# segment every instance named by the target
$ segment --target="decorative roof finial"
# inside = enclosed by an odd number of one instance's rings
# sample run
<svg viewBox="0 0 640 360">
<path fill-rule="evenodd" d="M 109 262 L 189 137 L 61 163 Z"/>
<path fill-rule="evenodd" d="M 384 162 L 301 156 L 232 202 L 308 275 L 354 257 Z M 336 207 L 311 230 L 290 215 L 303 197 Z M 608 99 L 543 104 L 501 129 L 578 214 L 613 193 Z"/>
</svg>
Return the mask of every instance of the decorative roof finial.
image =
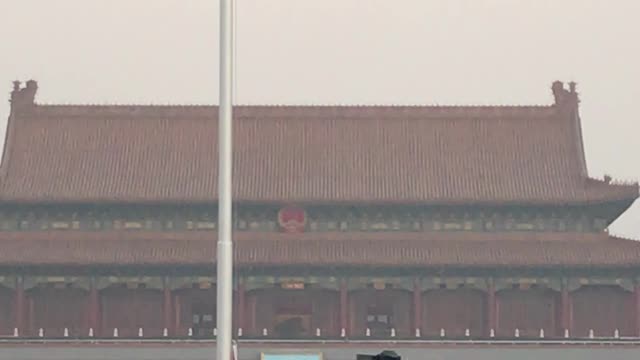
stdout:
<svg viewBox="0 0 640 360">
<path fill-rule="evenodd" d="M 568 83 L 570 89 L 566 89 L 563 82 L 559 81 L 555 81 L 552 85 L 552 93 L 553 91 L 555 105 L 568 105 L 571 107 L 577 107 L 579 102 L 578 95 L 576 89 L 577 83 L 572 81 Z"/>
<path fill-rule="evenodd" d="M 556 105 L 561 104 L 563 101 L 565 97 L 566 90 L 565 90 L 563 82 L 559 81 L 554 81 L 552 85 L 552 91 L 554 96 L 555 102 Z"/>
<path fill-rule="evenodd" d="M 37 89 L 38 87 L 37 81 L 36 81 L 32 79 L 26 82 L 26 89 Z"/>
<path fill-rule="evenodd" d="M 12 108 L 16 109 L 20 107 L 31 106 L 35 104 L 35 98 L 38 88 L 37 82 L 34 80 L 28 80 L 24 88 L 21 87 L 21 81 L 13 81 L 13 90 L 11 93 L 11 100 L 10 100 Z"/>
</svg>

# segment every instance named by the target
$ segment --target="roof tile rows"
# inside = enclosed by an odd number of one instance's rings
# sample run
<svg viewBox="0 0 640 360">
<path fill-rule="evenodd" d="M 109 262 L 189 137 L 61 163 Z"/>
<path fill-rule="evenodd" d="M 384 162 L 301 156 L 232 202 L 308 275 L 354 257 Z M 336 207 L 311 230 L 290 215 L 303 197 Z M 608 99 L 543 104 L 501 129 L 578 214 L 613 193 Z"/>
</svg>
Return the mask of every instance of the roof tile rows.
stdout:
<svg viewBox="0 0 640 360">
<path fill-rule="evenodd" d="M 382 233 L 309 233 L 305 234 L 261 233 L 247 233 L 235 234 L 235 257 L 237 266 L 278 266 L 285 265 L 316 266 L 465 267 L 573 267 L 640 266 L 640 242 L 611 237 L 603 233 L 594 234 L 576 233 Z M 164 233 L 160 232 L 55 232 L 0 233 L 1 252 L 0 263 L 6 266 L 19 265 L 207 265 L 215 261 L 215 237 L 209 232 Z"/>
<path fill-rule="evenodd" d="M 248 106 L 237 108 L 234 129 L 234 197 L 240 201 L 273 202 L 394 202 L 438 203 L 507 202 L 562 203 L 631 199 L 638 196 L 638 185 L 616 185 L 590 180 L 586 177 L 580 138 L 575 121 L 559 106 L 519 107 L 361 107 Z M 0 200 L 36 202 L 172 202 L 215 201 L 217 190 L 217 111 L 215 107 L 89 106 L 56 106 L 34 105 L 15 112 L 10 123 L 0 185 Z"/>
</svg>

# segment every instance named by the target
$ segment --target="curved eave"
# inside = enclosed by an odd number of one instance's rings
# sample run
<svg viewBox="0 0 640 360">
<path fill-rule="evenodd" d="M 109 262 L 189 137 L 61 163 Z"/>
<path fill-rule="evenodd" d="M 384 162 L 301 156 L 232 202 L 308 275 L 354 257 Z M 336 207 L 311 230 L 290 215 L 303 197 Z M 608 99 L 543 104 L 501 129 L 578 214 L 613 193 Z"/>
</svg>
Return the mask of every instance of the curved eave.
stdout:
<svg viewBox="0 0 640 360">
<path fill-rule="evenodd" d="M 604 233 L 548 233 L 526 232 L 492 233 L 468 232 L 352 232 L 288 234 L 278 233 L 236 232 L 235 237 L 235 264 L 240 267 L 275 267 L 279 266 L 330 267 L 426 268 L 588 268 L 628 268 L 640 266 L 640 242 L 608 236 Z M 29 232 L 0 232 L 0 266 L 172 266 L 199 266 L 213 263 L 215 259 L 215 233 L 203 231 L 175 232 L 121 231 L 91 232 L 87 231 L 33 231 Z"/>
<path fill-rule="evenodd" d="M 271 198 L 254 198 L 234 197 L 234 202 L 250 205 L 285 205 L 294 203 L 301 206 L 346 206 L 359 205 L 368 206 L 372 205 L 387 206 L 459 206 L 463 205 L 476 206 L 573 206 L 596 205 L 615 202 L 624 202 L 630 205 L 638 198 L 638 187 L 634 185 L 626 185 L 625 191 L 619 191 L 614 194 L 601 194 L 584 198 L 520 199 L 486 199 L 482 200 L 469 198 L 413 199 L 379 199 L 371 198 L 367 199 L 359 198 L 330 199 L 322 198 L 297 198 L 293 199 Z M 88 205 L 92 204 L 121 205 L 198 205 L 214 204 L 217 202 L 217 198 L 163 198 L 127 197 L 100 197 L 64 198 L 52 196 L 20 197 L 4 196 L 0 193 L 0 204 L 25 205 Z"/>
</svg>

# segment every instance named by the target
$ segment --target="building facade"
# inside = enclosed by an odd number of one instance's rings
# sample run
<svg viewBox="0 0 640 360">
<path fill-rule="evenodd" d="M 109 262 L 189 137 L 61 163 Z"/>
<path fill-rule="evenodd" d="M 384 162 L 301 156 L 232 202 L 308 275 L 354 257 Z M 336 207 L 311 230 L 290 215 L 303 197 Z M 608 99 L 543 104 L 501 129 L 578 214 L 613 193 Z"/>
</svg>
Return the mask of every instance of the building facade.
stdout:
<svg viewBox="0 0 640 360">
<path fill-rule="evenodd" d="M 452 107 L 416 106 L 240 106 L 235 111 L 234 176 L 235 304 L 234 327 L 239 337 L 281 339 L 330 338 L 479 338 L 640 337 L 640 242 L 608 235 L 607 227 L 638 198 L 638 185 L 588 177 L 583 147 L 576 84 L 553 83 L 554 104 L 546 106 Z M 35 103 L 38 84 L 31 80 L 24 85 L 15 82 L 0 177 L 0 335 L 24 337 L 212 337 L 215 331 L 215 248 L 217 220 L 217 108 L 208 106 L 104 106 L 46 105 Z"/>
</svg>

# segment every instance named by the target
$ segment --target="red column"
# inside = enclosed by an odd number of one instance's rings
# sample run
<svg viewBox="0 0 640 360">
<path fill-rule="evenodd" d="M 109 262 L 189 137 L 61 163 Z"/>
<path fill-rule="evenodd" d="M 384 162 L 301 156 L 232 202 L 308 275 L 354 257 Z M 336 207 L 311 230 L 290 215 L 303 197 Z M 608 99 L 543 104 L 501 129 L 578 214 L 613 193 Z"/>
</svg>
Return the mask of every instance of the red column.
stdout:
<svg viewBox="0 0 640 360">
<path fill-rule="evenodd" d="M 571 334 L 571 310 L 570 297 L 567 280 L 563 280 L 562 284 L 561 295 L 561 335 L 563 336 L 565 330 L 569 330 Z"/>
<path fill-rule="evenodd" d="M 237 305 L 237 324 L 238 328 L 242 328 L 244 332 L 248 329 L 245 328 L 245 286 L 244 282 L 242 278 L 240 278 L 238 284 L 237 294 L 238 298 Z"/>
<path fill-rule="evenodd" d="M 174 334 L 175 335 L 183 336 L 187 334 L 182 327 L 183 320 L 181 318 L 181 297 L 177 294 L 174 293 L 172 297 L 172 312 L 171 317 L 173 326 Z"/>
<path fill-rule="evenodd" d="M 88 301 L 89 301 L 88 312 L 89 310 L 88 322 L 89 328 L 93 329 L 94 333 L 94 336 L 99 336 L 99 314 L 100 310 L 99 307 L 99 303 L 98 290 L 94 278 L 92 278 L 90 282 L 89 296 Z"/>
<path fill-rule="evenodd" d="M 31 335 L 35 335 L 36 333 L 34 328 L 35 312 L 34 305 L 34 301 L 32 297 L 25 296 L 25 303 L 28 310 L 27 311 L 25 323 L 26 323 L 26 333 L 30 334 Z"/>
<path fill-rule="evenodd" d="M 349 331 L 348 326 L 348 290 L 347 283 L 346 279 L 342 279 L 340 285 L 340 325 L 341 329 L 344 329 L 347 336 Z"/>
<path fill-rule="evenodd" d="M 258 331 L 256 328 L 256 297 L 257 296 L 253 295 L 248 298 L 249 319 L 248 332 L 249 333 L 254 335 L 258 333 Z"/>
<path fill-rule="evenodd" d="M 422 332 L 422 293 L 421 282 L 419 278 L 415 278 L 414 281 L 413 297 L 414 319 L 414 331 L 419 328 Z"/>
<path fill-rule="evenodd" d="M 27 330 L 25 327 L 25 297 L 23 279 L 21 276 L 16 279 L 16 283 L 14 303 L 14 308 L 15 312 L 14 317 L 14 326 L 18 329 L 21 336 L 27 335 Z"/>
<path fill-rule="evenodd" d="M 496 296 L 495 283 L 493 278 L 490 278 L 488 282 L 487 295 L 487 327 L 486 332 L 488 336 L 492 329 L 497 333 L 497 311 Z"/>
<path fill-rule="evenodd" d="M 640 336 L 640 283 L 637 283 L 634 288 L 635 311 L 635 318 L 636 336 Z"/>
<path fill-rule="evenodd" d="M 172 318 L 172 294 L 169 279 L 165 277 L 164 281 L 163 292 L 163 318 L 164 328 L 166 328 L 170 337 L 174 332 Z"/>
</svg>

